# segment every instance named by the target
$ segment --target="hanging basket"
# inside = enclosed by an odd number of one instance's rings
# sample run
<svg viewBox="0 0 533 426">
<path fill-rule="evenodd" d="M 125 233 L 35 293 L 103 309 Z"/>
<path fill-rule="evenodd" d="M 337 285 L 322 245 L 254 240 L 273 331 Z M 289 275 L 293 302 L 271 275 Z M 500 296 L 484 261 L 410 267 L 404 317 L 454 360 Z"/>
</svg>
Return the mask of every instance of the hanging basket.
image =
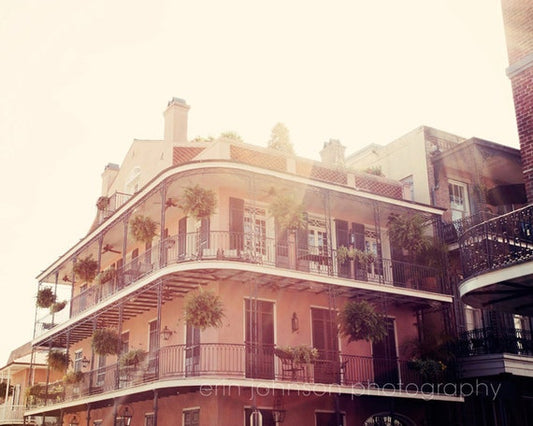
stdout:
<svg viewBox="0 0 533 426">
<path fill-rule="evenodd" d="M 62 302 L 57 302 L 53 303 L 50 307 L 50 311 L 51 313 L 55 313 L 59 312 L 65 308 L 67 302 L 65 301 L 60 301 Z"/>
<path fill-rule="evenodd" d="M 66 374 L 63 378 L 63 382 L 66 384 L 75 384 L 79 383 L 83 380 L 84 374 L 83 372 L 79 371 L 70 371 L 66 373 Z"/>
<path fill-rule="evenodd" d="M 339 313 L 339 330 L 341 334 L 349 339 L 349 342 L 360 340 L 378 342 L 384 339 L 388 334 L 386 317 L 376 311 L 373 305 L 363 300 L 358 302 L 356 301 L 348 302 Z"/>
<path fill-rule="evenodd" d="M 297 202 L 295 196 L 289 193 L 279 193 L 269 205 L 269 211 L 278 223 L 282 230 L 287 230 L 291 232 L 294 232 L 305 227 L 306 222 L 305 215 L 305 209 L 303 204 Z"/>
<path fill-rule="evenodd" d="M 109 205 L 110 200 L 109 198 L 105 196 L 100 196 L 102 197 L 99 197 L 96 204 L 97 208 L 99 211 L 103 211 L 106 210 Z"/>
<path fill-rule="evenodd" d="M 92 259 L 92 255 L 87 256 L 87 257 L 79 259 L 75 262 L 73 270 L 80 280 L 89 283 L 93 281 L 96 276 L 98 267 L 97 261 Z"/>
<path fill-rule="evenodd" d="M 134 366 L 136 367 L 145 360 L 147 354 L 144 350 L 140 349 L 135 349 L 127 352 L 121 355 L 119 359 L 119 363 L 120 367 L 127 367 Z"/>
<path fill-rule="evenodd" d="M 194 327 L 200 328 L 202 330 L 211 327 L 217 328 L 222 326 L 222 319 L 224 316 L 224 311 L 222 303 L 219 296 L 209 291 L 199 291 L 190 294 L 186 299 L 185 310 L 185 319 L 186 323 Z"/>
<path fill-rule="evenodd" d="M 68 354 L 61 351 L 53 350 L 48 353 L 47 362 L 50 368 L 56 371 L 63 372 L 67 369 L 70 362 L 70 358 Z"/>
<path fill-rule="evenodd" d="M 103 328 L 104 329 L 98 329 L 93 333 L 92 338 L 92 347 L 95 352 L 100 355 L 116 355 L 120 353 L 122 342 L 121 338 L 115 330 Z"/>
<path fill-rule="evenodd" d="M 38 307 L 43 308 L 49 308 L 54 304 L 56 300 L 56 296 L 53 292 L 53 290 L 49 287 L 45 287 L 38 290 L 37 299 L 36 303 Z"/>
<path fill-rule="evenodd" d="M 215 211 L 217 204 L 216 194 L 213 190 L 200 187 L 197 183 L 197 185 L 188 187 L 185 188 L 183 196 L 182 208 L 186 215 L 189 215 L 196 219 L 202 219 L 210 217 Z"/>
<path fill-rule="evenodd" d="M 147 216 L 137 215 L 131 220 L 130 225 L 130 232 L 134 239 L 137 241 L 145 243 L 151 243 L 153 239 L 156 235 L 157 228 L 157 224 L 154 220 Z"/>
</svg>

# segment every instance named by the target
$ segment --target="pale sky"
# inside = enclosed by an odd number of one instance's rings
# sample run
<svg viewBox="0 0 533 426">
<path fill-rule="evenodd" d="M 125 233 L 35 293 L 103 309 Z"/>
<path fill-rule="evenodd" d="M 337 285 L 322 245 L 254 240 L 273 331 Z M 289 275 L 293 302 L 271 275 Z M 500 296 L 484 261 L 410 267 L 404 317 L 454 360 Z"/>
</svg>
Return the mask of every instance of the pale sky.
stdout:
<svg viewBox="0 0 533 426">
<path fill-rule="evenodd" d="M 100 191 L 100 175 L 108 161 L 120 164 L 133 139 L 161 139 L 163 135 L 163 112 L 170 97 L 185 98 L 189 106 L 189 137 L 217 135 L 226 130 L 236 131 L 248 143 L 265 146 L 275 122 L 286 123 L 297 154 L 315 159 L 325 140 L 339 139 L 349 154 L 370 143 L 385 144 L 423 124 L 466 137 L 475 136 L 518 148 L 518 142 L 510 82 L 505 74 L 507 58 L 499 0 L 487 0 L 277 1 L 220 1 L 0 0 L 0 143 L 2 191 L 0 210 L 4 248 L 0 263 L 0 290 L 4 295 L 0 318 L 1 325 L 0 366 L 6 361 L 11 350 L 32 339 L 37 283 L 34 277 L 85 235 L 96 213 L 95 203 Z"/>
</svg>

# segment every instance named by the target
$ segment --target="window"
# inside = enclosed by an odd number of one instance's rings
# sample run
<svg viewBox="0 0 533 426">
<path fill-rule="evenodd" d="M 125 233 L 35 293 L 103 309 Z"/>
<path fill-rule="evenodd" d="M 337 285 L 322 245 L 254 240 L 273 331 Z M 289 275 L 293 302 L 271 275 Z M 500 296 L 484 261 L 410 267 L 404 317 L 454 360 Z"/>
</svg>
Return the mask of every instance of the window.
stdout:
<svg viewBox="0 0 533 426">
<path fill-rule="evenodd" d="M 310 270 L 316 272 L 327 272 L 328 264 L 328 241 L 326 227 L 326 220 L 322 217 L 308 216 L 308 250 L 310 255 Z"/>
<path fill-rule="evenodd" d="M 81 371 L 82 367 L 82 355 L 83 355 L 81 350 L 79 350 L 75 352 L 74 357 L 74 362 L 73 367 L 75 372 L 77 372 Z"/>
<path fill-rule="evenodd" d="M 122 345 L 121 350 L 121 354 L 124 354 L 128 352 L 129 350 L 129 332 L 127 331 L 128 332 L 123 332 L 121 336 Z"/>
<path fill-rule="evenodd" d="M 248 253 L 255 255 L 266 255 L 266 209 L 264 208 L 253 207 L 249 205 L 245 205 L 244 210 L 244 238 L 245 248 Z"/>
<path fill-rule="evenodd" d="M 478 329 L 483 327 L 482 314 L 481 310 L 472 307 L 468 305 L 465 305 L 465 311 L 464 309 L 465 317 L 465 326 L 467 331 Z"/>
<path fill-rule="evenodd" d="M 200 409 L 185 409 L 187 410 L 183 410 L 183 425 L 186 426 L 199 426 L 200 424 L 199 420 L 200 414 Z"/>
<path fill-rule="evenodd" d="M 155 423 L 155 417 L 154 413 L 146 413 L 145 416 L 144 426 L 153 426 Z"/>
<path fill-rule="evenodd" d="M 453 181 L 449 181 L 448 187 L 449 189 L 449 197 L 450 201 L 451 217 L 452 221 L 456 220 L 460 220 L 469 215 L 469 209 L 467 187 L 465 183 L 457 182 Z"/>
<path fill-rule="evenodd" d="M 252 412 L 254 411 L 250 408 L 245 408 L 245 426 L 254 426 L 260 424 L 263 426 L 276 426 L 276 424 L 273 417 L 272 410 L 264 409 L 257 409 L 253 417 L 252 416 Z M 256 419 L 255 424 L 252 417 Z M 261 420 L 259 423 L 259 419 Z"/>
<path fill-rule="evenodd" d="M 105 382 L 106 370 L 105 366 L 106 364 L 106 356 L 104 355 L 99 355 L 98 362 L 98 367 L 96 379 L 96 386 L 103 386 L 104 382 Z"/>
<path fill-rule="evenodd" d="M 337 415 L 340 416 L 340 424 L 344 426 L 345 422 L 344 413 L 326 412 L 316 412 L 315 414 L 316 426 L 338 426 L 337 419 Z"/>
<path fill-rule="evenodd" d="M 152 320 L 154 321 L 149 322 L 149 333 L 148 352 L 149 350 L 148 359 L 148 369 L 152 371 L 155 369 L 157 360 L 157 351 L 159 347 L 159 341 L 158 324 L 157 320 Z"/>
</svg>

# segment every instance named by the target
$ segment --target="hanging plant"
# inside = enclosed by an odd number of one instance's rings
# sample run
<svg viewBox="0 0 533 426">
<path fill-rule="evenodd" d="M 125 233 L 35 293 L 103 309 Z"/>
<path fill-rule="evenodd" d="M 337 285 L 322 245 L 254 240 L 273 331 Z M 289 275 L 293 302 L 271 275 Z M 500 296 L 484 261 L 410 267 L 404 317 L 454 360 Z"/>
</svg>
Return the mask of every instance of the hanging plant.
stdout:
<svg viewBox="0 0 533 426">
<path fill-rule="evenodd" d="M 97 261 L 92 259 L 92 255 L 87 256 L 87 257 L 79 259 L 75 262 L 73 270 L 80 280 L 89 283 L 93 281 L 96 276 L 98 267 Z"/>
<path fill-rule="evenodd" d="M 339 330 L 341 334 L 349 339 L 349 342 L 360 340 L 376 342 L 383 340 L 388 333 L 387 328 L 387 324 L 385 316 L 377 312 L 373 305 L 363 300 L 358 302 L 354 301 L 348 302 L 339 313 Z"/>
<path fill-rule="evenodd" d="M 224 311 L 222 303 L 219 296 L 209 291 L 201 291 L 192 293 L 188 296 L 185 305 L 185 322 L 204 331 L 206 328 L 213 327 L 217 328 L 222 326 L 222 319 L 224 316 Z"/>
<path fill-rule="evenodd" d="M 374 262 L 375 261 L 375 257 L 374 253 L 370 252 L 363 251 L 358 249 L 348 248 L 342 245 L 337 249 L 337 259 L 340 263 L 344 263 L 349 260 L 356 261 L 359 266 L 365 267 Z"/>
<path fill-rule="evenodd" d="M 109 205 L 109 198 L 105 196 L 102 196 L 98 198 L 96 205 L 99 211 L 103 211 L 106 210 Z"/>
<path fill-rule="evenodd" d="M 83 372 L 79 371 L 70 371 L 66 373 L 66 374 L 63 378 L 63 382 L 66 384 L 75 384 L 79 383 L 83 380 L 84 374 Z"/>
<path fill-rule="evenodd" d="M 131 220 L 130 225 L 130 232 L 134 239 L 137 241 L 145 243 L 151 243 L 154 237 L 156 236 L 157 224 L 154 220 L 147 216 L 137 215 Z"/>
<path fill-rule="evenodd" d="M 269 207 L 270 214 L 275 218 L 282 230 L 286 230 L 293 232 L 305 228 L 306 221 L 305 216 L 305 211 L 303 203 L 298 203 L 295 198 L 294 194 L 286 193 L 285 192 L 275 196 Z"/>
<path fill-rule="evenodd" d="M 92 347 L 95 352 L 100 355 L 116 355 L 120 352 L 122 344 L 122 340 L 116 331 L 112 329 L 102 328 L 104 329 L 98 329 L 93 333 L 92 338 Z"/>
<path fill-rule="evenodd" d="M 66 371 L 70 362 L 70 358 L 68 354 L 62 351 L 55 350 L 51 350 L 48 354 L 47 361 L 48 364 L 51 369 L 62 372 Z"/>
<path fill-rule="evenodd" d="M 36 303 L 38 307 L 43 308 L 47 308 L 51 307 L 54 302 L 55 304 L 56 298 L 56 296 L 50 287 L 45 287 L 38 290 L 37 299 Z"/>
<path fill-rule="evenodd" d="M 303 364 L 307 364 L 315 362 L 318 358 L 318 351 L 316 348 L 303 345 L 296 346 L 278 347 L 275 350 L 275 354 L 279 357 L 285 359 L 289 359 L 297 363 Z"/>
<path fill-rule="evenodd" d="M 217 204 L 216 193 L 210 189 L 202 188 L 197 184 L 194 186 L 186 187 L 184 191 L 181 207 L 186 215 L 190 215 L 196 219 L 201 219 L 210 217 L 215 211 Z"/>
<path fill-rule="evenodd" d="M 50 311 L 51 313 L 55 313 L 59 312 L 65 308 L 67 302 L 64 300 L 65 301 L 57 302 L 53 303 L 50 307 Z"/>
<path fill-rule="evenodd" d="M 145 360 L 147 354 L 145 350 L 139 349 L 135 349 L 127 352 L 121 355 L 119 359 L 119 363 L 120 367 L 137 366 Z"/>
<path fill-rule="evenodd" d="M 438 361 L 433 359 L 411 359 L 407 364 L 409 368 L 419 373 L 425 381 L 432 382 L 438 382 L 442 377 L 447 367 L 442 361 Z"/>
</svg>

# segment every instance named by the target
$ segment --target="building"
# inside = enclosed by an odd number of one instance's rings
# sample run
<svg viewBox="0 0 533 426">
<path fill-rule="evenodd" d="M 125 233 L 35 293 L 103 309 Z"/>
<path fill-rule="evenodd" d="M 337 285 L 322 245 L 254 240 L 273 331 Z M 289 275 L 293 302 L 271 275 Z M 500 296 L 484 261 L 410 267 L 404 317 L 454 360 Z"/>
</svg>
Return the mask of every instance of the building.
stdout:
<svg viewBox="0 0 533 426">
<path fill-rule="evenodd" d="M 181 425 L 361 424 L 425 425 L 454 424 L 463 398 L 453 378 L 454 368 L 436 360 L 415 359 L 424 343 L 450 332 L 453 298 L 441 269 L 419 263 L 414 257 L 399 259 L 392 254 L 400 249 L 389 239 L 390 217 L 416 216 L 431 224 L 440 223 L 443 209 L 405 199 L 401 182 L 350 169 L 343 164 L 344 149 L 337 140 L 325 143 L 319 163 L 269 148 L 262 148 L 226 138 L 207 142 L 187 140 L 187 103 L 174 97 L 165 112 L 165 138 L 161 141 L 134 141 L 121 166 L 109 164 L 102 174 L 102 195 L 97 202 L 97 217 L 88 234 L 38 275 L 39 291 L 66 289 L 70 295 L 63 310 L 51 313 L 38 307 L 33 349 L 69 354 L 67 380 L 46 383 L 46 388 L 63 387 L 60 397 L 36 399 L 25 413 L 26 418 L 54 417 L 60 425 L 168 425 L 169 419 Z M 338 332 L 337 315 L 351 302 L 368 301 L 371 313 L 380 313 L 387 335 L 381 341 L 351 340 Z M 427 226 L 424 238 L 431 240 L 436 226 Z"/>
<path fill-rule="evenodd" d="M 448 278 L 455 295 L 455 321 L 458 339 L 456 349 L 459 360 L 459 377 L 467 383 L 482 382 L 503 390 L 497 399 L 470 397 L 464 407 L 465 424 L 527 424 L 533 417 L 529 401 L 533 375 L 532 321 L 530 308 L 520 308 L 527 292 L 519 282 L 531 265 L 522 262 L 529 254 L 531 220 L 523 182 L 520 150 L 476 138 L 465 139 L 433 128 L 423 126 L 384 146 L 371 145 L 347 158 L 347 165 L 361 169 L 381 171 L 384 175 L 403 182 L 405 197 L 420 202 L 426 202 L 444 209 L 439 233 L 448 250 Z M 513 269 L 518 270 L 515 284 L 508 272 Z M 416 157 L 416 162 L 408 161 Z"/>
</svg>

